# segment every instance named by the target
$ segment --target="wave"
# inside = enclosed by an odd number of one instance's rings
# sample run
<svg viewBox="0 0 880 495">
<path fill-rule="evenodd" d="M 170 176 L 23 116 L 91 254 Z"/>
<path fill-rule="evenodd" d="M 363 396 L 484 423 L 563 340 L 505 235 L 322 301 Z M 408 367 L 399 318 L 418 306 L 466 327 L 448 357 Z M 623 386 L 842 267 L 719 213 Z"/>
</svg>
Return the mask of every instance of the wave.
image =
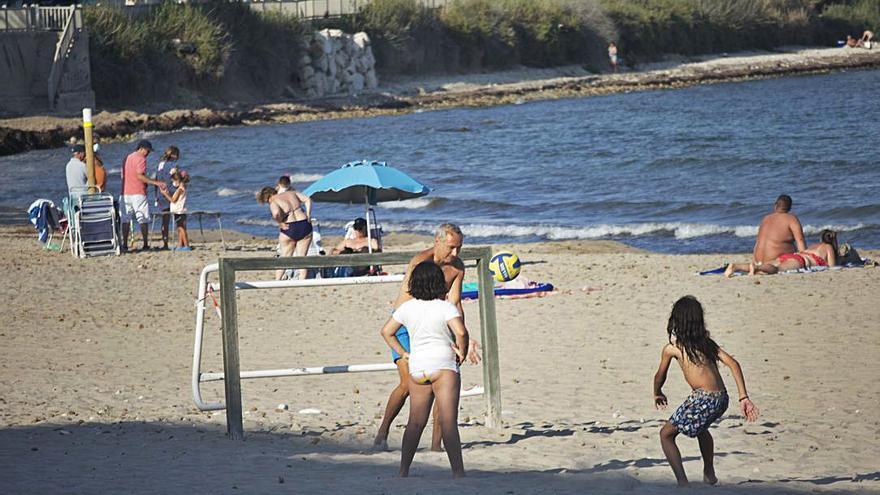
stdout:
<svg viewBox="0 0 880 495">
<path fill-rule="evenodd" d="M 290 178 L 292 183 L 309 183 L 314 182 L 324 177 L 325 175 L 319 174 L 295 173 L 293 174 L 288 174 Z"/>
<path fill-rule="evenodd" d="M 384 209 L 421 209 L 436 206 L 445 201 L 445 198 L 415 198 L 407 200 L 382 202 L 378 204 L 378 207 Z"/>
<path fill-rule="evenodd" d="M 585 240 L 618 237 L 638 237 L 651 235 L 672 236 L 680 240 L 722 235 L 732 235 L 739 238 L 749 238 L 757 235 L 757 226 L 736 226 L 674 222 L 664 223 L 652 223 L 620 224 L 604 224 L 581 227 L 575 227 L 552 225 L 524 225 L 462 224 L 461 228 L 466 237 L 487 238 L 536 237 L 551 240 Z M 861 223 L 853 225 L 824 225 L 818 226 L 808 225 L 804 226 L 805 235 L 816 235 L 824 229 L 829 229 L 844 232 L 860 230 L 870 226 Z M 408 230 L 405 225 L 386 225 L 386 231 Z M 416 230 L 430 232 L 433 226 L 420 224 Z"/>
<path fill-rule="evenodd" d="M 216 190 L 216 194 L 220 197 L 225 197 L 245 195 L 250 195 L 254 193 L 248 191 L 244 191 L 231 188 L 222 187 Z"/>
<path fill-rule="evenodd" d="M 525 225 L 507 224 L 503 225 L 485 224 L 461 224 L 460 226 L 466 238 L 490 239 L 495 238 L 541 238 L 549 240 L 587 240 L 611 238 L 652 236 L 670 236 L 682 240 L 724 235 L 731 235 L 738 238 L 754 238 L 757 233 L 757 226 L 737 226 L 672 222 L 666 223 L 651 223 L 621 224 L 603 224 L 591 226 L 579 227 L 552 225 Z M 410 232 L 430 235 L 438 224 L 427 222 L 401 223 L 379 221 L 385 232 Z M 817 236 L 824 228 L 842 232 L 850 232 L 878 226 L 859 223 L 854 225 L 804 225 L 805 236 Z M 347 222 L 331 219 L 319 221 L 321 229 L 343 229 Z M 236 222 L 245 225 L 268 226 L 276 226 L 277 222 L 261 219 L 241 219 Z"/>
</svg>

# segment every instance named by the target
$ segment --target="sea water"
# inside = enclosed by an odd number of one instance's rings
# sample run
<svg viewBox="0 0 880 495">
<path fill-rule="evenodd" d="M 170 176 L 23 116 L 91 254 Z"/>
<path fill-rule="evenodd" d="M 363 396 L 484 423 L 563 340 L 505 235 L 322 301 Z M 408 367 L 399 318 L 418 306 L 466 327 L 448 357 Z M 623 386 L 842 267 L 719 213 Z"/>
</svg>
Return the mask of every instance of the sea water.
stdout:
<svg viewBox="0 0 880 495">
<path fill-rule="evenodd" d="M 821 228 L 841 230 L 840 239 L 864 248 L 880 248 L 880 70 L 698 86 L 684 89 L 639 92 L 474 109 L 457 109 L 370 118 L 186 131 L 148 135 L 157 151 L 147 162 L 154 169 L 163 148 L 173 144 L 181 149 L 180 165 L 191 173 L 188 208 L 223 212 L 225 226 L 274 238 L 278 231 L 265 206 L 257 205 L 253 193 L 288 173 L 299 190 L 350 160 L 377 159 L 401 169 L 433 189 L 430 195 L 413 200 L 379 204 L 376 213 L 386 232 L 428 233 L 441 221 L 460 223 L 468 242 L 521 242 L 574 239 L 611 239 L 659 252 L 742 252 L 751 250 L 758 223 L 780 193 L 791 194 L 809 242 L 815 242 Z M 59 148 L 0 158 L 0 211 L 3 217 L 21 219 L 27 206 L 37 197 L 59 201 L 65 190 L 67 151 Z M 364 206 L 316 203 L 312 209 L 325 234 L 339 234 L 344 223 L 363 214 Z M 132 143 L 102 144 L 111 192 L 118 192 L 120 165 Z"/>
</svg>

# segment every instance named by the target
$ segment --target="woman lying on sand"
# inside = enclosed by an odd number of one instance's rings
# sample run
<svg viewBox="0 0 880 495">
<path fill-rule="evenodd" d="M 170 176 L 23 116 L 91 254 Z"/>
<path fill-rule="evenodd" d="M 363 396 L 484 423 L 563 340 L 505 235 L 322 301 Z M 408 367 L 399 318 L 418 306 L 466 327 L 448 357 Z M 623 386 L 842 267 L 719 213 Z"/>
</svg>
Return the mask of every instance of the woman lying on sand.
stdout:
<svg viewBox="0 0 880 495">
<path fill-rule="evenodd" d="M 836 266 L 838 254 L 837 232 L 826 229 L 820 233 L 820 243 L 811 245 L 804 251 L 797 253 L 784 253 L 769 263 L 757 264 L 753 262 L 747 263 L 730 263 L 723 274 L 728 278 L 737 273 L 747 273 L 752 276 L 757 273 L 774 274 L 781 271 L 794 270 L 819 266 Z"/>
</svg>

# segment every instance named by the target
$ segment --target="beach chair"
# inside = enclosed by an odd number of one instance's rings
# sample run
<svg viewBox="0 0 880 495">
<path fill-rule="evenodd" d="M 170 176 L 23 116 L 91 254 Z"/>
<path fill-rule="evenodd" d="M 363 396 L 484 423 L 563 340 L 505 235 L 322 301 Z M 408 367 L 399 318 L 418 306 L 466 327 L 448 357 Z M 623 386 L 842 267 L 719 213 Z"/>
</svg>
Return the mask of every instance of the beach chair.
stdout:
<svg viewBox="0 0 880 495">
<path fill-rule="evenodd" d="M 99 193 L 97 194 L 84 194 L 76 197 L 68 217 L 69 226 L 68 231 L 71 244 L 71 252 L 74 257 L 82 258 L 112 254 L 117 255 L 121 252 L 116 221 L 116 214 L 113 196 L 108 193 Z"/>
</svg>

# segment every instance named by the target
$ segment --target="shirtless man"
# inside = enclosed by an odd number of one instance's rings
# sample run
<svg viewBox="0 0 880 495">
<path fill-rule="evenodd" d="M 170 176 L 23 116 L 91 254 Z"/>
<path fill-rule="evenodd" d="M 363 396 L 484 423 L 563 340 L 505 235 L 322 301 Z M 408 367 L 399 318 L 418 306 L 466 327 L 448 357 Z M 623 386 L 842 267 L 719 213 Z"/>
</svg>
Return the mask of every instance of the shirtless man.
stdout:
<svg viewBox="0 0 880 495">
<path fill-rule="evenodd" d="M 461 302 L 461 294 L 465 268 L 462 260 L 458 257 L 463 243 L 463 235 L 459 227 L 446 222 L 438 227 L 435 235 L 434 246 L 421 252 L 412 258 L 408 265 L 404 279 L 401 285 L 399 295 L 394 304 L 395 309 L 412 297 L 407 290 L 410 275 L 414 267 L 424 261 L 432 261 L 441 267 L 445 278 L 447 290 L 447 300 L 455 305 L 464 320 L 464 314 Z M 391 424 L 400 411 L 409 394 L 408 383 L 410 379 L 408 362 L 392 350 L 392 357 L 399 371 L 399 384 L 390 394 L 383 419 L 374 442 L 374 450 L 387 450 L 387 439 Z M 468 348 L 467 360 L 474 364 L 480 363 L 479 343 L 471 338 Z M 439 422 L 434 421 L 431 450 L 441 451 Z M 409 335 L 405 327 L 401 327 L 396 336 L 403 346 L 409 351 Z"/>
<path fill-rule="evenodd" d="M 783 254 L 804 251 L 806 248 L 802 226 L 797 217 L 790 212 L 792 201 L 791 197 L 787 195 L 780 195 L 775 202 L 774 212 L 764 217 L 759 228 L 753 252 L 753 262 L 757 265 L 771 261 Z"/>
<path fill-rule="evenodd" d="M 836 266 L 839 250 L 836 232 L 825 228 L 820 235 L 820 242 L 810 245 L 807 249 L 794 253 L 785 253 L 773 260 L 759 265 L 752 263 L 730 263 L 725 271 L 725 276 L 730 278 L 734 273 L 765 274 L 773 274 L 793 270 L 797 270 L 806 268 Z"/>
<path fill-rule="evenodd" d="M 281 256 L 305 256 L 311 243 L 312 236 L 311 213 L 311 201 L 309 197 L 292 189 L 279 193 L 272 187 L 264 187 L 257 196 L 257 201 L 261 204 L 268 203 L 272 218 L 279 224 L 279 243 L 281 247 Z M 298 270 L 300 279 L 304 281 L 307 273 L 306 269 Z M 286 270 L 276 270 L 276 279 L 280 280 Z"/>
</svg>

